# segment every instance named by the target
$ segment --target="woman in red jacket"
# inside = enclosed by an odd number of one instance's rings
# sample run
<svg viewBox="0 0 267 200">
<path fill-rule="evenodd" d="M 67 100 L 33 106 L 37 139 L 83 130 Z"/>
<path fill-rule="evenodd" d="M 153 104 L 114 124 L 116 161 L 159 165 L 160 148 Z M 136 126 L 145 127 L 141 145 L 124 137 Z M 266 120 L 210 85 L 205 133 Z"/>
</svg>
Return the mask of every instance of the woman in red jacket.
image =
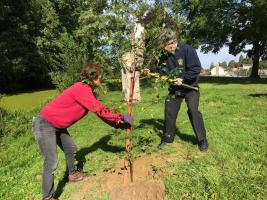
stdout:
<svg viewBox="0 0 267 200">
<path fill-rule="evenodd" d="M 122 115 L 122 114 L 105 108 L 101 102 L 95 97 L 93 89 L 94 87 L 98 87 L 101 83 L 101 75 L 103 71 L 101 67 L 93 64 L 88 64 L 82 69 L 81 76 L 81 81 L 76 83 L 65 90 L 53 100 L 44 106 L 41 110 L 38 116 L 33 119 L 33 131 L 41 152 L 44 159 L 42 183 L 42 189 L 43 199 L 48 200 L 54 200 L 54 173 L 56 169 L 58 161 L 57 152 L 57 145 L 62 149 L 65 155 L 69 172 L 69 181 L 74 182 L 83 180 L 85 176 L 82 172 L 78 171 L 74 163 L 77 149 L 68 132 L 67 128 L 85 116 L 89 111 L 93 112 L 105 122 L 114 127 L 118 127 L 123 124 L 127 126 L 123 127 L 130 127 L 133 118 L 129 115 Z"/>
</svg>

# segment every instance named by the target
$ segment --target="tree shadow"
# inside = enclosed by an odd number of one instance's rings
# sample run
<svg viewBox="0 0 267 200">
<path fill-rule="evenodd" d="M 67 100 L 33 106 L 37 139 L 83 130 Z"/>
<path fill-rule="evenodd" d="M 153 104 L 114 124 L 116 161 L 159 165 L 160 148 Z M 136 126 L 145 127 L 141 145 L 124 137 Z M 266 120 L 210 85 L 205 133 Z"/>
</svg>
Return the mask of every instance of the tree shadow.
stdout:
<svg viewBox="0 0 267 200">
<path fill-rule="evenodd" d="M 133 128 L 135 129 L 139 129 L 149 127 L 153 127 L 154 132 L 160 137 L 161 137 L 162 133 L 161 133 L 164 127 L 164 121 L 161 119 L 143 119 L 139 121 L 141 123 L 136 127 Z"/>
<path fill-rule="evenodd" d="M 222 84 L 265 84 L 267 83 L 267 79 L 265 78 L 258 78 L 240 77 L 220 77 L 204 76 L 200 76 L 200 83 L 205 83 Z"/>
<path fill-rule="evenodd" d="M 255 94 L 250 94 L 247 96 L 256 97 L 263 97 L 267 98 L 267 93 L 257 93 Z"/>
<path fill-rule="evenodd" d="M 86 161 L 86 155 L 95 151 L 99 149 L 101 149 L 106 152 L 118 153 L 119 152 L 124 151 L 124 148 L 122 147 L 110 145 L 108 143 L 109 140 L 111 139 L 112 135 L 107 135 L 105 136 L 104 136 L 99 140 L 93 144 L 89 147 L 85 147 L 80 149 L 76 154 L 76 160 L 78 161 L 77 168 L 80 170 L 82 170 Z M 57 188 L 55 192 L 55 197 L 58 198 L 62 193 L 64 188 L 68 181 L 68 177 L 69 173 L 67 167 L 63 177 L 62 178 L 59 182 L 57 186 Z"/>
<path fill-rule="evenodd" d="M 164 120 L 162 119 L 142 119 L 144 120 L 140 120 L 140 125 L 134 128 L 136 129 L 145 128 L 143 127 L 152 126 L 154 130 L 154 131 L 160 138 L 162 137 L 162 133 L 164 126 Z M 195 145 L 197 142 L 195 136 L 185 133 L 180 132 L 180 130 L 176 127 L 176 135 L 182 140 L 186 142 L 189 142 Z"/>
</svg>

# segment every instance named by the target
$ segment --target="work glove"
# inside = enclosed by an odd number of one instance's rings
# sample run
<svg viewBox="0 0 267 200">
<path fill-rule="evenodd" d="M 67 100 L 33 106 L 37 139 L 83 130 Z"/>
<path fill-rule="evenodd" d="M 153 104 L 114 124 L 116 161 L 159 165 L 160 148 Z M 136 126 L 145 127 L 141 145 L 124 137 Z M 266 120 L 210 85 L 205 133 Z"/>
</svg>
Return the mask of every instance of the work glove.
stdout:
<svg viewBox="0 0 267 200">
<path fill-rule="evenodd" d="M 133 117 L 130 115 L 123 115 L 122 118 L 123 122 L 125 122 L 129 124 L 132 124 L 133 120 Z"/>
<path fill-rule="evenodd" d="M 183 84 L 182 83 L 183 79 L 179 78 L 177 78 L 173 80 L 173 82 L 174 84 L 179 86 Z"/>
<path fill-rule="evenodd" d="M 117 124 L 116 128 L 123 129 L 130 129 L 131 127 L 131 125 L 133 121 L 133 117 L 130 115 L 122 115 L 122 117 L 120 123 Z"/>
</svg>

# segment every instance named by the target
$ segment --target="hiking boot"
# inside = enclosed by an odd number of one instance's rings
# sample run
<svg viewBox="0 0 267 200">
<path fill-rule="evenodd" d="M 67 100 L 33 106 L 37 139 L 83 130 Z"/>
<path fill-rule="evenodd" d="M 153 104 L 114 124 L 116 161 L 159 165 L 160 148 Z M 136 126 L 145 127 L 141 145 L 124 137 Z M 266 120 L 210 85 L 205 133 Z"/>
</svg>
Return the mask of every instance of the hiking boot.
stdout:
<svg viewBox="0 0 267 200">
<path fill-rule="evenodd" d="M 59 200 L 57 199 L 52 196 L 48 196 L 50 197 L 46 197 L 42 200 Z"/>
<path fill-rule="evenodd" d="M 68 178 L 69 178 L 69 182 L 76 182 L 84 180 L 87 176 L 84 172 L 76 171 L 72 173 L 71 173 Z"/>
<path fill-rule="evenodd" d="M 161 150 L 165 148 L 168 143 L 166 142 L 162 142 L 158 145 L 158 149 L 159 149 Z"/>
<path fill-rule="evenodd" d="M 208 150 L 208 143 L 206 139 L 202 140 L 199 142 L 199 150 L 203 152 Z"/>
</svg>

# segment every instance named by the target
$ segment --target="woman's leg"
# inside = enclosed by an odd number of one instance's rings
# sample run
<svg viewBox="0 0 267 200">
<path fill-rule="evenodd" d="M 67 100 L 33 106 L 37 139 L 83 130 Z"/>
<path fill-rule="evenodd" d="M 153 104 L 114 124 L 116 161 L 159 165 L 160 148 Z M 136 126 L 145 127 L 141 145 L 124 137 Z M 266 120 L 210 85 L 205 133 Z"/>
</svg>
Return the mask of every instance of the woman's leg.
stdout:
<svg viewBox="0 0 267 200">
<path fill-rule="evenodd" d="M 68 129 L 58 129 L 57 134 L 57 143 L 60 147 L 64 153 L 65 155 L 66 160 L 69 172 L 69 175 L 77 170 L 77 166 L 75 164 L 75 158 L 77 150 L 77 148 L 75 144 L 69 134 L 67 130 Z"/>
<path fill-rule="evenodd" d="M 57 153 L 56 134 L 56 128 L 53 126 L 41 116 L 37 116 L 33 121 L 33 131 L 37 142 L 39 146 L 39 148 L 44 159 L 43 167 L 42 186 L 42 190 L 43 198 L 54 195 L 54 173 L 56 169 L 58 161 Z"/>
</svg>

